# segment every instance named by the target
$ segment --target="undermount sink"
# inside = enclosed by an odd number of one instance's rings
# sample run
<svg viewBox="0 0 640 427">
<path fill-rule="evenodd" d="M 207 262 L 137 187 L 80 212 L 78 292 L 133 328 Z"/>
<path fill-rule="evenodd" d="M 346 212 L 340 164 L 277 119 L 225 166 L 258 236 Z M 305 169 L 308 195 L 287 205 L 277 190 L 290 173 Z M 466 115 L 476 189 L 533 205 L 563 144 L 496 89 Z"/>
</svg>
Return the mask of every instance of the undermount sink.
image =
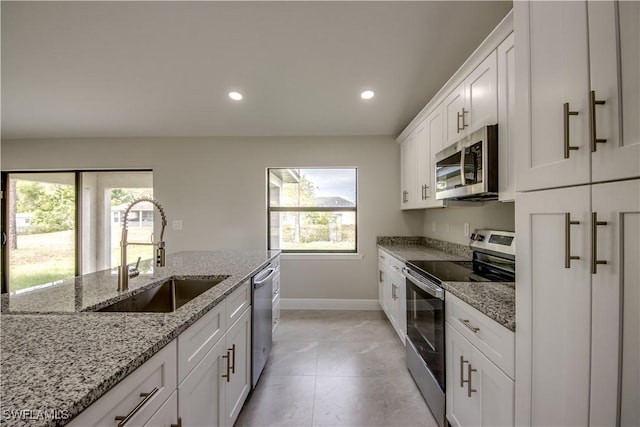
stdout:
<svg viewBox="0 0 640 427">
<path fill-rule="evenodd" d="M 173 278 L 151 288 L 122 300 L 109 305 L 95 311 L 102 312 L 171 312 L 175 310 L 223 281 L 230 276 L 216 276 L 216 277 L 204 279 L 185 279 Z"/>
</svg>

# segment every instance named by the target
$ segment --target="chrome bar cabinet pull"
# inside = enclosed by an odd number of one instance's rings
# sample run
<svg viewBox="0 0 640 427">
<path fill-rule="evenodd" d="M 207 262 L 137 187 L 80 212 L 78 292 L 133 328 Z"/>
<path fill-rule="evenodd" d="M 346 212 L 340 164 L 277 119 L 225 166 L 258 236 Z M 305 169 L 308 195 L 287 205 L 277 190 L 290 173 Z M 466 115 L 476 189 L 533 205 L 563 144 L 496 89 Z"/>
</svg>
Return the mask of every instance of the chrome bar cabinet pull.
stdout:
<svg viewBox="0 0 640 427">
<path fill-rule="evenodd" d="M 227 355 L 223 355 L 222 358 L 227 360 L 226 370 L 226 374 L 224 374 L 223 373 L 222 378 L 226 378 L 226 383 L 230 382 L 231 370 L 230 355 L 228 350 L 226 354 Z"/>
<path fill-rule="evenodd" d="M 471 364 L 469 363 L 468 367 L 467 365 L 468 371 L 468 379 L 467 383 L 468 389 L 468 397 L 472 397 L 472 393 L 477 391 L 477 390 L 472 388 L 472 374 L 473 372 L 477 372 L 477 369 L 473 369 Z"/>
<path fill-rule="evenodd" d="M 458 318 L 458 319 L 461 323 L 475 334 L 476 333 L 481 329 L 476 327 L 471 326 L 470 321 L 467 319 Z"/>
<path fill-rule="evenodd" d="M 464 360 L 464 356 L 460 356 L 460 387 L 464 389 L 464 385 L 467 380 L 464 380 L 464 364 L 468 363 L 469 361 Z"/>
<path fill-rule="evenodd" d="M 570 264 L 572 260 L 578 260 L 581 258 L 578 256 L 571 256 L 571 236 L 570 225 L 579 225 L 581 221 L 571 221 L 571 214 L 567 212 L 565 215 L 565 268 L 570 268 L 571 266 Z"/>
<path fill-rule="evenodd" d="M 563 119 L 564 135 L 564 158 L 567 159 L 570 157 L 570 150 L 579 150 L 579 147 L 570 145 L 570 129 L 569 131 L 570 125 L 569 120 L 570 116 L 574 116 L 580 114 L 576 111 L 570 111 L 569 103 L 564 103 L 563 108 L 563 112 L 564 112 L 563 116 L 564 120 Z"/>
<path fill-rule="evenodd" d="M 592 222 L 591 224 L 592 228 L 591 255 L 592 260 L 591 267 L 591 274 L 597 274 L 597 265 L 607 265 L 607 260 L 598 260 L 597 247 L 597 226 L 605 226 L 609 223 L 606 221 L 598 221 L 597 216 L 597 212 L 592 212 Z"/>
<path fill-rule="evenodd" d="M 595 90 L 590 92 L 590 100 L 589 119 L 590 129 L 591 151 L 596 153 L 597 147 L 597 143 L 606 143 L 608 139 L 597 138 L 596 112 L 596 105 L 604 105 L 606 101 L 600 100 L 596 100 Z"/>
<path fill-rule="evenodd" d="M 151 392 L 147 393 L 140 393 L 140 397 L 145 398 L 139 402 L 126 416 L 116 416 L 114 420 L 119 421 L 116 427 L 122 427 L 131 420 L 142 407 L 158 392 L 158 388 L 154 387 Z"/>
<path fill-rule="evenodd" d="M 178 417 L 177 424 L 171 424 L 170 427 L 182 427 L 182 422 L 181 417 Z"/>
<path fill-rule="evenodd" d="M 235 353 L 236 345 L 232 343 L 232 347 L 228 350 L 231 351 L 232 356 L 231 359 L 231 373 L 234 374 L 235 374 L 235 362 L 236 358 L 235 357 Z"/>
</svg>

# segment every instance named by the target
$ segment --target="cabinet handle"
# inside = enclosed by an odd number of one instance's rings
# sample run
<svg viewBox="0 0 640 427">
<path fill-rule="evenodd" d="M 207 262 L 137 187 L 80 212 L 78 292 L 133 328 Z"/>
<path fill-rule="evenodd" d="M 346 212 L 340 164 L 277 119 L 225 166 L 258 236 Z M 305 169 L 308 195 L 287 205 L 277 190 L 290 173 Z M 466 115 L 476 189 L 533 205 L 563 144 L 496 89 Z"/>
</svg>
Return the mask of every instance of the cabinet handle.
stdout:
<svg viewBox="0 0 640 427">
<path fill-rule="evenodd" d="M 570 264 L 571 260 L 578 260 L 581 258 L 578 256 L 571 256 L 571 238 L 570 225 L 579 225 L 581 221 L 572 221 L 569 213 L 565 213 L 565 268 L 570 268 L 571 266 Z"/>
<path fill-rule="evenodd" d="M 379 282 L 382 283 L 383 281 L 383 273 L 380 269 L 379 271 Z"/>
<path fill-rule="evenodd" d="M 181 417 L 178 417 L 177 424 L 171 424 L 170 427 L 182 427 L 182 422 Z"/>
<path fill-rule="evenodd" d="M 231 357 L 231 373 L 234 374 L 235 374 L 235 362 L 236 358 L 235 357 L 235 353 L 236 345 L 232 343 L 232 347 L 228 350 L 231 351 L 232 356 Z"/>
<path fill-rule="evenodd" d="M 596 105 L 604 105 L 606 101 L 600 100 L 596 100 L 595 90 L 590 92 L 590 106 L 589 113 L 590 130 L 591 150 L 592 152 L 596 152 L 597 148 L 597 143 L 606 143 L 608 139 L 597 138 L 596 112 Z"/>
<path fill-rule="evenodd" d="M 465 128 L 460 128 L 460 120 L 462 116 L 461 113 L 457 112 L 457 126 L 456 124 L 457 129 L 457 133 L 461 133 L 459 132 Z"/>
<path fill-rule="evenodd" d="M 464 380 L 464 364 L 470 362 L 463 359 L 465 358 L 462 356 L 460 356 L 460 387 L 463 388 L 464 388 L 464 383 L 468 381 L 466 380 Z"/>
<path fill-rule="evenodd" d="M 227 359 L 226 374 L 224 374 L 223 373 L 222 378 L 226 378 L 226 382 L 230 382 L 231 370 L 230 358 L 229 351 L 227 351 L 227 354 L 222 356 L 223 359 Z"/>
<path fill-rule="evenodd" d="M 117 425 L 117 427 L 122 427 L 131 420 L 140 409 L 158 392 L 158 388 L 154 387 L 152 391 L 148 393 L 140 393 L 140 397 L 145 398 L 137 404 L 126 416 L 116 416 L 115 419 L 116 421 L 120 421 Z"/>
<path fill-rule="evenodd" d="M 467 126 L 468 128 L 468 123 L 467 125 L 465 118 L 467 113 L 468 115 L 469 111 L 464 108 L 462 110 L 462 129 L 460 130 L 464 130 Z"/>
<path fill-rule="evenodd" d="M 570 157 L 570 150 L 579 150 L 579 147 L 570 145 L 570 132 L 569 128 L 570 128 L 569 120 L 570 116 L 574 116 L 580 114 L 576 111 L 570 111 L 569 103 L 564 103 L 563 107 L 564 117 L 563 123 L 564 131 L 564 158 L 567 159 Z"/>
<path fill-rule="evenodd" d="M 394 299 L 396 299 L 395 292 L 395 284 L 392 283 L 392 299 L 396 300 Z"/>
<path fill-rule="evenodd" d="M 592 212 L 592 241 L 591 243 L 592 257 L 591 274 L 597 274 L 597 265 L 603 265 L 607 264 L 607 260 L 598 260 L 597 249 L 597 226 L 605 226 L 609 223 L 606 221 L 597 221 L 597 212 Z"/>
<path fill-rule="evenodd" d="M 403 191 L 403 203 L 407 203 L 408 201 L 408 193 L 407 191 Z"/>
<path fill-rule="evenodd" d="M 458 318 L 459 321 L 463 323 L 462 324 L 470 330 L 475 334 L 476 333 L 481 329 L 476 327 L 471 326 L 470 321 L 467 319 Z"/>
<path fill-rule="evenodd" d="M 477 369 L 473 369 L 471 364 L 469 363 L 467 367 L 468 369 L 468 378 L 467 382 L 468 388 L 468 397 L 472 397 L 472 393 L 477 391 L 478 390 L 472 388 L 472 374 L 473 372 L 477 372 Z"/>
</svg>

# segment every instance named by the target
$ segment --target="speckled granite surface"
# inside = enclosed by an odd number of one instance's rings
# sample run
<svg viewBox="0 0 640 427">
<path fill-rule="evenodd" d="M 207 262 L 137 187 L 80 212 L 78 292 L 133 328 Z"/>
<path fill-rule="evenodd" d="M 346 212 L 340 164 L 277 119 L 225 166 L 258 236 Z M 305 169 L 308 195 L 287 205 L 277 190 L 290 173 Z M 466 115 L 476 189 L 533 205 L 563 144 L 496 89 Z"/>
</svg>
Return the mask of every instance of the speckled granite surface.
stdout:
<svg viewBox="0 0 640 427">
<path fill-rule="evenodd" d="M 446 290 L 508 329 L 515 332 L 515 284 L 511 282 L 506 283 L 502 282 L 443 282 L 442 287 Z"/>
<path fill-rule="evenodd" d="M 386 250 L 392 255 L 404 262 L 408 260 L 454 260 L 458 261 L 465 260 L 471 260 L 472 254 L 469 247 L 453 243 L 430 238 L 410 236 L 391 237 L 387 236 L 380 236 L 376 238 L 379 247 Z"/>
<path fill-rule="evenodd" d="M 56 286 L 21 295 L 3 296 L 0 335 L 0 426 L 58 426 L 66 423 L 157 352 L 254 274 L 280 252 L 260 250 L 234 250 L 230 251 L 211 251 L 183 252 L 167 256 L 167 267 L 155 269 L 152 275 L 130 279 L 131 292 L 139 291 L 174 276 L 205 276 L 230 275 L 223 282 L 171 313 L 97 313 L 80 311 L 92 308 L 97 308 L 129 295 L 117 293 L 117 276 L 105 271 L 70 280 Z M 23 415 L 21 420 L 12 411 L 34 411 L 29 419 Z M 38 414 L 55 414 L 58 419 L 51 420 Z"/>
<path fill-rule="evenodd" d="M 515 331 L 515 284 L 498 282 L 446 282 L 441 286 L 446 290 L 510 330 Z M 472 255 L 470 248 L 463 249 L 458 244 L 420 237 L 405 238 L 401 237 L 378 237 L 378 246 L 403 262 L 410 260 L 454 260 L 459 261 L 471 259 Z"/>
</svg>

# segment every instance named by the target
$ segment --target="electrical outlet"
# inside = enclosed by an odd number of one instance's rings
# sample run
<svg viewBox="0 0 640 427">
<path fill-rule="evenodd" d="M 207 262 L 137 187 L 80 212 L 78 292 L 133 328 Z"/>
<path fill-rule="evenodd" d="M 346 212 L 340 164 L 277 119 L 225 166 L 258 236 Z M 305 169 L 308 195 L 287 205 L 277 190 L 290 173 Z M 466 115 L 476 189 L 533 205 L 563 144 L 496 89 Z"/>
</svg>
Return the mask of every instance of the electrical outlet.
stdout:
<svg viewBox="0 0 640 427">
<path fill-rule="evenodd" d="M 173 220 L 172 223 L 172 229 L 175 230 L 182 230 L 183 223 L 182 220 Z"/>
<path fill-rule="evenodd" d="M 464 223 L 464 229 L 463 233 L 465 237 L 469 237 L 470 233 L 470 227 L 469 223 Z"/>
</svg>

